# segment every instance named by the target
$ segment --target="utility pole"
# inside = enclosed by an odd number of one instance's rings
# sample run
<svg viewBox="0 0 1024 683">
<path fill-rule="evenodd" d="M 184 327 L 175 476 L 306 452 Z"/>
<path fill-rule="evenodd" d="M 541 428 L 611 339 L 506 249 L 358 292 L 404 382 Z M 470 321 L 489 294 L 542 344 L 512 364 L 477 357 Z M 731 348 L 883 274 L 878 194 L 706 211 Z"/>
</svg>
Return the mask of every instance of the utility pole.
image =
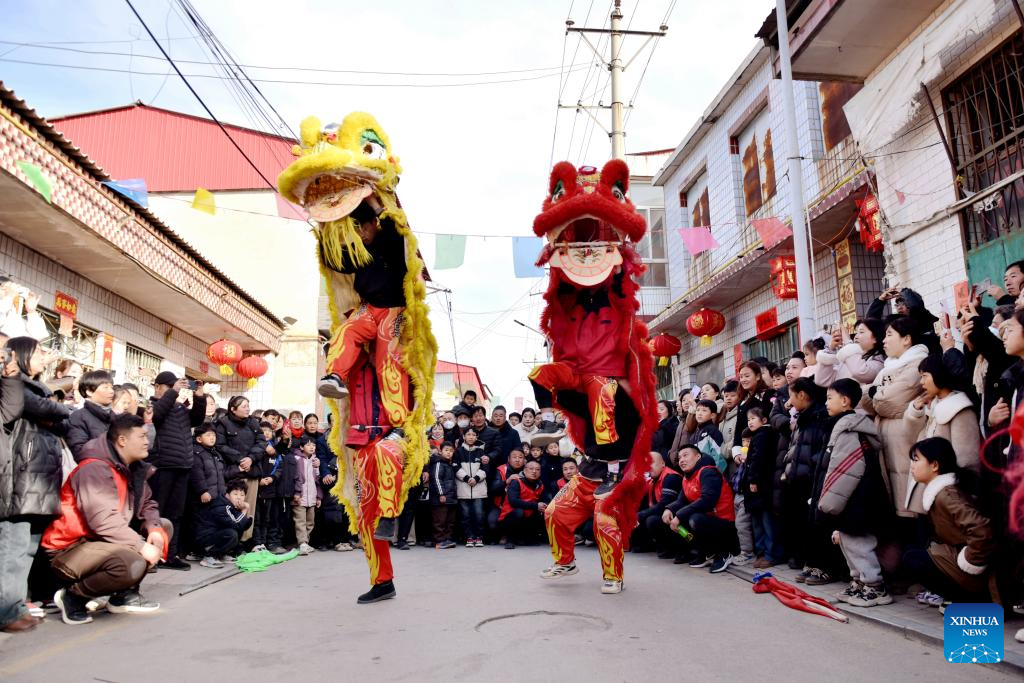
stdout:
<svg viewBox="0 0 1024 683">
<path fill-rule="evenodd" d="M 608 133 L 612 146 L 612 158 L 623 159 L 625 155 L 624 109 L 632 105 L 624 105 L 622 98 L 622 76 L 626 69 L 653 39 L 665 36 L 668 25 L 661 25 L 657 31 L 622 30 L 622 21 L 621 0 L 615 0 L 610 19 L 610 29 L 598 28 L 576 28 L 571 18 L 566 21 L 567 33 L 579 33 L 584 41 L 602 63 L 610 72 L 611 94 L 612 101 L 610 105 L 583 105 L 582 100 L 575 105 L 563 105 L 559 102 L 559 108 L 574 109 L 578 112 L 582 111 L 589 115 L 601 129 Z M 623 64 L 622 49 L 623 38 L 628 35 L 645 36 L 646 40 L 629 60 Z M 610 34 L 610 58 L 606 60 L 603 53 L 592 43 L 586 34 Z M 590 111 L 594 109 L 610 109 L 612 117 L 610 130 Z"/>
<path fill-rule="evenodd" d="M 798 142 L 788 28 L 788 18 L 786 12 L 786 0 L 776 0 L 776 9 L 784 118 L 787 143 L 787 171 L 791 188 L 791 213 L 798 299 L 798 327 L 801 344 L 812 338 L 817 332 L 814 311 L 814 296 L 811 279 L 811 267 L 805 208 L 801 160 Z"/>
</svg>

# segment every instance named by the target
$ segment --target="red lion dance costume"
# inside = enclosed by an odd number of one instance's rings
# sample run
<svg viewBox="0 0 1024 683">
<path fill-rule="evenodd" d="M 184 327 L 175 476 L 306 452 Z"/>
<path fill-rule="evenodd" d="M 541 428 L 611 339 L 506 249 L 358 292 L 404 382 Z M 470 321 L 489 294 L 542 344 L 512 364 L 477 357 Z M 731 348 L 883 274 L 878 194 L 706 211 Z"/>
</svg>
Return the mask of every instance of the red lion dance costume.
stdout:
<svg viewBox="0 0 1024 683">
<path fill-rule="evenodd" d="M 568 416 L 570 438 L 586 453 L 579 472 L 545 509 L 545 520 L 555 564 L 540 575 L 551 579 L 576 573 L 574 557 L 574 530 L 593 516 L 595 540 L 599 548 L 604 580 L 602 593 L 619 593 L 623 585 L 623 555 L 645 487 L 645 475 L 649 468 L 651 439 L 657 424 L 653 363 L 646 326 L 638 319 L 637 279 L 645 269 L 632 245 L 642 240 L 647 224 L 628 199 L 629 169 L 622 160 L 611 160 L 599 171 L 592 167 L 574 168 L 569 162 L 558 162 L 551 174 L 548 196 L 534 222 L 534 233 L 549 240 L 537 264 L 550 266 L 550 280 L 540 326 L 551 342 L 553 362 L 537 367 L 529 374 L 540 410 L 557 406 Z"/>
<path fill-rule="evenodd" d="M 320 381 L 318 392 L 327 399 L 337 419 L 327 441 L 339 460 L 338 481 L 332 491 L 346 507 L 352 530 L 360 535 L 370 570 L 371 590 L 358 598 L 360 605 L 395 597 L 389 542 L 395 535 L 397 519 L 411 487 L 418 483 L 429 454 L 425 434 L 433 420 L 430 401 L 438 346 L 431 332 L 425 300 L 424 269 L 413 234 L 395 192 L 401 169 L 385 131 L 369 113 L 353 112 L 342 123 L 324 126 L 313 116 L 302 122 L 301 143 L 292 150 L 298 157 L 277 179 L 282 196 L 305 207 L 317 222 L 318 262 L 327 286 L 332 324 L 332 337 L 327 355 L 328 375 Z"/>
</svg>

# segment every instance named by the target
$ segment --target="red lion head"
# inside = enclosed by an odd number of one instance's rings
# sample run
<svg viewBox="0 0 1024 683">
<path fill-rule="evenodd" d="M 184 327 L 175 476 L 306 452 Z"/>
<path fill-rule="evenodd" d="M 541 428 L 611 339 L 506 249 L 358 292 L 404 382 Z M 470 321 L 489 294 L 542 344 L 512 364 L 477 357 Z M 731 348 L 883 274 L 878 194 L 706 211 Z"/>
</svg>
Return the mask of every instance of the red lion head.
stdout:
<svg viewBox="0 0 1024 683">
<path fill-rule="evenodd" d="M 561 270 L 564 278 L 578 285 L 590 287 L 605 282 L 622 266 L 624 261 L 639 265 L 639 259 L 630 244 L 640 241 L 646 233 L 646 221 L 628 198 L 629 180 L 628 166 L 622 160 L 610 160 L 600 172 L 593 166 L 585 166 L 578 169 L 568 162 L 559 162 L 552 170 L 548 193 L 541 212 L 535 219 L 533 228 L 536 235 L 547 239 L 548 243 L 537 264 L 549 263 L 552 269 Z"/>
</svg>

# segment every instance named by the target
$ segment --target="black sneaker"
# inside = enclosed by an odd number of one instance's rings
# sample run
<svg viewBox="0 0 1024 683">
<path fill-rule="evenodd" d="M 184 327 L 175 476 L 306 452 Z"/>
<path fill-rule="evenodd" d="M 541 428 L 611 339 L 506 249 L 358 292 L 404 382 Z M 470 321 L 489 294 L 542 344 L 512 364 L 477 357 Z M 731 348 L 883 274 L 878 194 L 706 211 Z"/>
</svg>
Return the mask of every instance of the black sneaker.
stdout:
<svg viewBox="0 0 1024 683">
<path fill-rule="evenodd" d="M 404 539 L 398 541 L 397 546 L 396 546 L 398 550 L 409 550 L 410 546 L 408 542 Z"/>
<path fill-rule="evenodd" d="M 318 394 L 326 398 L 339 399 L 345 398 L 350 394 L 344 382 L 338 375 L 330 374 L 324 377 L 318 382 L 317 389 Z"/>
<path fill-rule="evenodd" d="M 111 613 L 150 613 L 159 610 L 160 604 L 146 599 L 137 591 L 124 591 L 111 596 L 106 606 L 107 611 Z"/>
<path fill-rule="evenodd" d="M 192 568 L 190 564 L 177 557 L 175 557 L 159 565 L 161 566 L 159 567 L 173 570 L 188 571 Z"/>
<path fill-rule="evenodd" d="M 89 599 L 77 595 L 66 589 L 59 589 L 54 596 L 54 602 L 60 609 L 62 621 L 66 624 L 71 625 L 78 625 L 90 623 L 94 619 L 89 614 L 86 607 Z"/>
<path fill-rule="evenodd" d="M 811 586 L 817 586 L 829 584 L 835 581 L 827 572 L 816 568 L 812 568 L 805 581 L 806 585 Z"/>
<path fill-rule="evenodd" d="M 392 580 L 383 583 L 374 585 L 369 591 L 359 596 L 357 600 L 357 604 L 368 604 L 396 597 L 396 591 Z"/>
<path fill-rule="evenodd" d="M 732 562 L 733 558 L 732 554 L 726 554 L 728 555 L 716 557 L 713 561 L 710 568 L 710 573 L 720 573 L 725 571 Z"/>
<path fill-rule="evenodd" d="M 807 579 L 811 574 L 812 570 L 810 568 L 806 568 L 794 577 L 794 581 L 798 583 L 805 583 Z"/>
<path fill-rule="evenodd" d="M 707 567 L 712 566 L 713 562 L 714 561 L 712 557 L 702 556 L 698 556 L 691 561 L 688 566 L 692 568 L 703 568 Z"/>
<path fill-rule="evenodd" d="M 510 550 L 517 548 L 515 544 L 511 542 L 506 542 L 504 548 Z"/>
<path fill-rule="evenodd" d="M 393 541 L 396 535 L 397 530 L 396 519 L 392 517 L 380 517 L 373 535 L 374 539 L 385 541 Z"/>
<path fill-rule="evenodd" d="M 611 495 L 620 478 L 620 473 L 606 472 L 603 481 L 596 488 L 592 497 L 596 500 L 603 500 Z"/>
</svg>

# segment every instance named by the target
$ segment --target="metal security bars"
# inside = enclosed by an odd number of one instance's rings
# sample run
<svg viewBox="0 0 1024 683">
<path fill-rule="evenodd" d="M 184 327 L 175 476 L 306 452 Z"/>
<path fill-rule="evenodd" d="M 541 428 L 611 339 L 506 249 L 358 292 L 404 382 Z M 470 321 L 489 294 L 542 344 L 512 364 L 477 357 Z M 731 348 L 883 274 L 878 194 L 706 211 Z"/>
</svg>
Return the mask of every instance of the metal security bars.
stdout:
<svg viewBox="0 0 1024 683">
<path fill-rule="evenodd" d="M 943 96 L 960 198 L 967 198 L 1024 168 L 1024 33 L 1019 32 L 979 62 L 944 91 Z M 1015 181 L 983 202 L 961 212 L 966 248 L 972 249 L 1012 232 L 1020 231 L 1024 225 L 1024 178 Z"/>
</svg>

